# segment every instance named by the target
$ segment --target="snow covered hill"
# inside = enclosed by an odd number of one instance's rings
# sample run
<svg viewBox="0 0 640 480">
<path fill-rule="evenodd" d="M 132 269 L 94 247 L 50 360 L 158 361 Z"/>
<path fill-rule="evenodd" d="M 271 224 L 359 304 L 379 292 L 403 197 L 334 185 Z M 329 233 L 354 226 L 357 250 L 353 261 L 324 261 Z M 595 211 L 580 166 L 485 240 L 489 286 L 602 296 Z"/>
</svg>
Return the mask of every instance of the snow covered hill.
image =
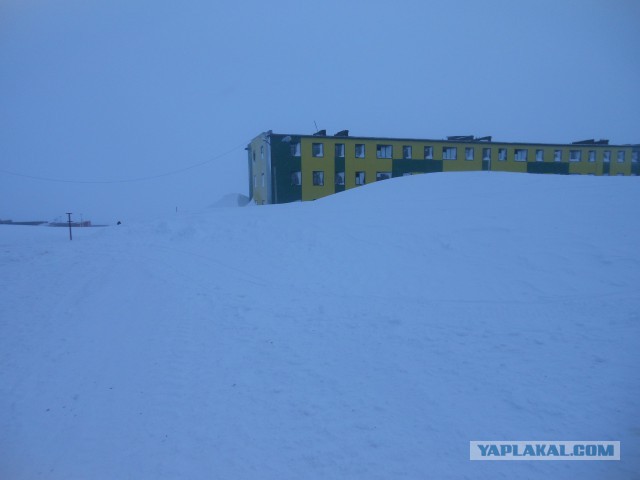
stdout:
<svg viewBox="0 0 640 480">
<path fill-rule="evenodd" d="M 428 174 L 394 179 L 308 203 L 261 207 L 219 208 L 104 229 L 76 229 L 71 243 L 62 228 L 0 226 L 0 479 L 357 479 L 636 478 L 640 468 L 639 354 L 640 326 L 640 179 L 476 173 Z M 473 462 L 468 459 L 470 440 L 621 440 L 622 461 Z"/>
</svg>

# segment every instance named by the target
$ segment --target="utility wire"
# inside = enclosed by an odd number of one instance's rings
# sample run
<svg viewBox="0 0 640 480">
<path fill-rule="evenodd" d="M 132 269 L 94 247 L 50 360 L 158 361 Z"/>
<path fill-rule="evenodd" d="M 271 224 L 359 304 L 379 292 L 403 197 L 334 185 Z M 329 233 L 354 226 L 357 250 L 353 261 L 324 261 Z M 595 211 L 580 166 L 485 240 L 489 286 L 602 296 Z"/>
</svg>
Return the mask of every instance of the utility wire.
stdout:
<svg viewBox="0 0 640 480">
<path fill-rule="evenodd" d="M 10 175 L 44 181 L 63 183 L 94 184 L 103 184 L 126 183 L 136 182 L 155 179 L 169 176 L 181 173 L 201 166 L 210 163 L 234 152 L 248 144 L 245 142 L 225 152 L 198 163 L 179 169 L 155 175 L 125 179 L 109 180 L 75 180 L 61 179 L 37 176 L 19 173 L 3 169 L 0 169 L 0 173 L 4 173 Z"/>
</svg>

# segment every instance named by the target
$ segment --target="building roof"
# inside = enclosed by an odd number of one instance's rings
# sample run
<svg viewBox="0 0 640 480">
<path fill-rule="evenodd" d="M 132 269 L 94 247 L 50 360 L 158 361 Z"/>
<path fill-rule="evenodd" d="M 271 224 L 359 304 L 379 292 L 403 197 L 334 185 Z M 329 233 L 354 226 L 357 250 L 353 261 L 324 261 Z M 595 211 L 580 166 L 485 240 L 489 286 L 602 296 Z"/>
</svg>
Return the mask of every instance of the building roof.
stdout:
<svg viewBox="0 0 640 480">
<path fill-rule="evenodd" d="M 264 134 L 284 137 L 289 136 L 293 138 L 340 139 L 371 141 L 396 141 L 417 142 L 426 143 L 430 142 L 447 143 L 461 143 L 477 145 L 521 145 L 552 146 L 582 148 L 596 147 L 600 148 L 629 147 L 640 148 L 640 144 L 609 144 L 607 140 L 597 140 L 591 139 L 565 143 L 544 143 L 530 142 L 497 141 L 493 140 L 491 136 L 480 137 L 476 137 L 472 135 L 454 136 L 442 139 L 431 138 L 381 137 L 356 136 L 348 135 L 329 135 L 307 134 L 279 133 L 269 131 Z"/>
</svg>

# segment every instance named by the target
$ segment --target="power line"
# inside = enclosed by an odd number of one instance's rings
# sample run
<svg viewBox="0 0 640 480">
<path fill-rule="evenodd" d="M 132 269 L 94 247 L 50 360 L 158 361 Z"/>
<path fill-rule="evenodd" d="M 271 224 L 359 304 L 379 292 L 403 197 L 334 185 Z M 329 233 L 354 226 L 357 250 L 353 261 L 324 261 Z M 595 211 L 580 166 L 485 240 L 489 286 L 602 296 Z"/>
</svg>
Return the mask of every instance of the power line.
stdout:
<svg viewBox="0 0 640 480">
<path fill-rule="evenodd" d="M 169 176 L 181 173 L 204 165 L 210 163 L 234 152 L 240 148 L 245 146 L 248 142 L 245 142 L 237 146 L 236 146 L 229 150 L 206 160 L 183 168 L 159 174 L 126 179 L 108 180 L 77 180 L 61 179 L 46 177 L 24 174 L 3 169 L 0 169 L 0 172 L 10 175 L 43 181 L 63 183 L 94 184 L 103 184 L 126 183 L 136 182 L 155 179 Z"/>
</svg>

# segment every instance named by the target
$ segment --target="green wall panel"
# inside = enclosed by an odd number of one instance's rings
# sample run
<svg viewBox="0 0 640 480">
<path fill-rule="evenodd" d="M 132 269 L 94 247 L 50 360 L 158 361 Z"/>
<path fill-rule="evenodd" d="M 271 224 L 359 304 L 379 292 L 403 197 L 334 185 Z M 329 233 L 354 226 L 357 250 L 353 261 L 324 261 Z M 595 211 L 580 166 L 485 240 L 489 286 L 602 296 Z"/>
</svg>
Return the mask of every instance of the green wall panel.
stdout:
<svg viewBox="0 0 640 480">
<path fill-rule="evenodd" d="M 426 173 L 443 172 L 443 164 L 442 160 L 430 160 L 394 159 L 392 166 L 392 177 L 399 177 L 406 173 Z"/>
<path fill-rule="evenodd" d="M 302 185 L 292 185 L 291 176 L 291 172 L 301 171 L 301 158 L 291 155 L 291 143 L 299 140 L 293 136 L 291 142 L 283 142 L 282 139 L 286 136 L 271 134 L 271 161 L 272 189 L 273 203 L 287 203 L 302 200 Z"/>
<path fill-rule="evenodd" d="M 569 164 L 565 162 L 529 162 L 527 165 L 527 173 L 554 174 L 569 174 Z"/>
</svg>

